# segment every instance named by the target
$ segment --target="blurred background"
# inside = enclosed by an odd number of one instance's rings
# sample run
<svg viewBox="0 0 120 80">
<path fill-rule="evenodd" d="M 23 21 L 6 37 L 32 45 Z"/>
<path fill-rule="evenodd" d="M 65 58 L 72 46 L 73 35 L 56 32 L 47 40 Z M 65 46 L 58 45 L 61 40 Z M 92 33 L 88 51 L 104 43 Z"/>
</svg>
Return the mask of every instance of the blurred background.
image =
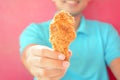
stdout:
<svg viewBox="0 0 120 80">
<path fill-rule="evenodd" d="M 19 36 L 23 29 L 29 25 L 30 23 L 35 22 L 37 23 L 49 20 L 50 19 L 54 16 L 54 13 L 56 9 L 51 0 L 0 0 L 0 80 L 32 80 L 33 78 L 27 71 L 24 67 L 22 63 L 21 63 L 19 51 Z M 89 5 L 84 12 L 85 17 L 88 19 L 98 20 L 112 24 L 119 33 L 120 33 L 120 0 L 91 0 L 90 4 Z M 115 80 L 115 79 L 110 70 L 108 68 L 109 75 L 111 79 L 111 80 Z"/>
</svg>

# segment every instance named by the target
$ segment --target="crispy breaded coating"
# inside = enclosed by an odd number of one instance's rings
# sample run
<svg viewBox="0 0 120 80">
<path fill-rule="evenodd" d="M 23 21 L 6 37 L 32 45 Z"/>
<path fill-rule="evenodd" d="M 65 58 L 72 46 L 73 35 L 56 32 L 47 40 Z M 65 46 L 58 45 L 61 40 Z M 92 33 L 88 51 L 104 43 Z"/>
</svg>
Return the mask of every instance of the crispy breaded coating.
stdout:
<svg viewBox="0 0 120 80">
<path fill-rule="evenodd" d="M 55 15 L 53 20 L 50 25 L 50 41 L 54 50 L 62 53 L 66 56 L 65 60 L 69 61 L 68 54 L 69 46 L 71 42 L 75 39 L 76 35 L 74 27 L 75 23 L 74 17 L 72 17 L 69 13 L 62 10 L 62 11 L 59 12 Z"/>
</svg>

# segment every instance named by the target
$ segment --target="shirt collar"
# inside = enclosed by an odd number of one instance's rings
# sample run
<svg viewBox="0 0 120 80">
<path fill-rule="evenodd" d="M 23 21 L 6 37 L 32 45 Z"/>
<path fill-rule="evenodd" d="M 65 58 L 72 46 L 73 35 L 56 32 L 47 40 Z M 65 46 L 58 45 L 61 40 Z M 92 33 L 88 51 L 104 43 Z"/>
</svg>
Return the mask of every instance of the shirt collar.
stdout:
<svg viewBox="0 0 120 80">
<path fill-rule="evenodd" d="M 87 35 L 88 34 L 88 30 L 87 27 L 88 27 L 86 23 L 86 20 L 84 16 L 83 17 L 82 15 L 81 20 L 79 27 L 77 31 L 77 33 L 82 33 Z"/>
</svg>

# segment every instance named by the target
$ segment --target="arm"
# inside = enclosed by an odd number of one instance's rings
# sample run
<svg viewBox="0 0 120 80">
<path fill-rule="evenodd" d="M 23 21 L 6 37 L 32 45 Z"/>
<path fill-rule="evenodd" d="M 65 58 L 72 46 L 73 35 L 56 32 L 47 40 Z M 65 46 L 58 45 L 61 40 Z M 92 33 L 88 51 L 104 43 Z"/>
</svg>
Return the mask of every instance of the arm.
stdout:
<svg viewBox="0 0 120 80">
<path fill-rule="evenodd" d="M 109 67 L 113 73 L 117 80 L 120 80 L 120 37 L 116 30 L 111 26 L 112 27 L 109 26 L 107 30 L 107 34 L 108 33 L 106 37 L 105 35 L 106 39 L 106 43 L 105 52 L 105 56 L 106 62 Z"/>
<path fill-rule="evenodd" d="M 46 25 L 44 25 L 44 27 L 39 25 L 39 26 L 36 24 L 31 24 L 30 26 L 25 29 L 22 33 L 20 37 L 20 46 L 21 58 L 23 63 L 30 73 L 34 76 L 38 78 L 40 77 L 41 78 L 37 80 L 52 80 L 50 79 L 55 80 L 59 80 L 63 75 L 64 77 L 65 72 L 67 69 L 68 65 L 64 65 L 66 64 L 66 61 L 64 61 L 64 55 L 60 53 L 55 51 L 52 49 L 46 46 L 44 45 L 46 45 L 45 40 L 47 39 L 44 39 L 44 34 L 48 34 L 47 33 L 47 29 L 44 29 L 45 31 L 43 31 L 43 28 L 45 28 Z M 46 31 L 46 33 L 44 32 Z M 62 55 L 62 57 L 60 56 Z"/>
<path fill-rule="evenodd" d="M 65 64 L 66 61 L 64 61 L 64 57 L 65 58 L 63 54 L 56 52 L 49 48 L 45 46 L 35 45 L 29 45 L 29 46 L 25 48 L 22 54 L 21 58 L 23 63 L 30 73 L 37 78 L 39 79 L 37 80 L 52 80 L 50 79 L 55 80 L 53 79 L 57 80 L 55 79 L 59 80 L 62 77 L 64 76 L 66 70 L 68 65 L 62 65 Z M 59 57 L 59 55 L 61 56 L 63 57 Z"/>
<path fill-rule="evenodd" d="M 120 57 L 118 58 L 117 58 L 111 62 L 110 66 L 109 66 L 111 70 L 115 76 L 117 80 L 120 80 Z"/>
</svg>

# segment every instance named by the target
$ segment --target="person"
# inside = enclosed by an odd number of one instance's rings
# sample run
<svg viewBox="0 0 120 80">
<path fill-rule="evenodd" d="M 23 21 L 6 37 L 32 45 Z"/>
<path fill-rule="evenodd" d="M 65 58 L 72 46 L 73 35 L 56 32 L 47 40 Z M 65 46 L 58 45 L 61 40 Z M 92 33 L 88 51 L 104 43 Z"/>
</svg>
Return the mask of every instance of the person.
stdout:
<svg viewBox="0 0 120 80">
<path fill-rule="evenodd" d="M 22 33 L 20 36 L 20 46 L 21 58 L 23 63 L 30 73 L 35 77 L 34 80 L 85 80 L 109 80 L 109 76 L 108 75 L 106 66 L 110 67 L 111 70 L 115 76 L 117 80 L 120 80 L 120 39 L 119 35 L 112 25 L 102 22 L 95 20 L 88 20 L 82 15 L 82 11 L 86 8 L 90 0 L 52 0 L 55 5 L 56 5 L 57 9 L 57 11 L 63 10 L 67 11 L 74 17 L 76 22 L 75 24 L 76 36 L 75 40 L 71 43 L 69 47 L 70 51 L 69 52 L 70 62 L 64 60 L 66 56 L 59 52 L 57 52 L 53 50 L 50 42 L 49 41 L 49 28 L 51 20 L 45 21 L 47 22 L 37 23 L 33 23 L 28 26 Z"/>
</svg>

